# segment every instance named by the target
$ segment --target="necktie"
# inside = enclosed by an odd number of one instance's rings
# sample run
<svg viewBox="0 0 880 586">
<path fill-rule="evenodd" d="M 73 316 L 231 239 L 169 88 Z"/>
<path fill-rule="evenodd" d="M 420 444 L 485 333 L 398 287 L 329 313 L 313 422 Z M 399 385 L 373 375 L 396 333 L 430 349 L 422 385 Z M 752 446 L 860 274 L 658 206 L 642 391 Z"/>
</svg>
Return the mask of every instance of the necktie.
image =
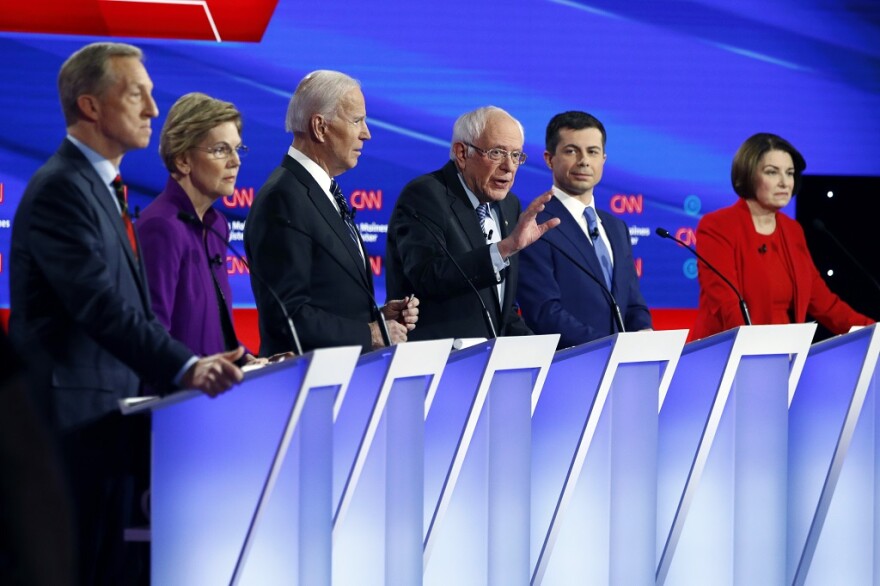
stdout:
<svg viewBox="0 0 880 586">
<path fill-rule="evenodd" d="M 126 230 L 131 248 L 136 258 L 138 257 L 138 249 L 132 221 L 129 213 L 127 201 L 127 191 L 121 177 L 118 173 L 111 183 L 122 211 L 122 217 Z"/>
<path fill-rule="evenodd" d="M 331 180 L 330 191 L 339 208 L 340 215 L 348 230 L 351 238 L 356 248 L 363 257 L 361 246 L 357 228 L 353 221 L 354 214 L 343 194 L 338 184 L 335 180 Z"/>
<path fill-rule="evenodd" d="M 490 236 L 486 228 L 486 221 L 490 216 L 489 203 L 482 203 L 476 207 L 476 211 L 479 218 L 480 223 L 482 231 L 487 240 L 489 240 Z"/>
<path fill-rule="evenodd" d="M 586 207 L 584 212 L 588 225 L 589 231 L 593 244 L 594 250 L 602 268 L 606 284 L 610 292 L 612 285 L 612 276 L 613 268 L 610 253 L 604 241 L 599 234 L 597 218 L 595 210 L 590 207 Z"/>
</svg>

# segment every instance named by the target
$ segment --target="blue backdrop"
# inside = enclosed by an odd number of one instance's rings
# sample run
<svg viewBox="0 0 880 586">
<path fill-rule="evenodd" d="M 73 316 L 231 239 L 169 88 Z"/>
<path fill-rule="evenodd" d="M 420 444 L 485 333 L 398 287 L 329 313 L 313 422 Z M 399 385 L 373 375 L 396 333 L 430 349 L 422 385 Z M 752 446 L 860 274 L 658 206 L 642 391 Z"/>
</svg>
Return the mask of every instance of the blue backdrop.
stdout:
<svg viewBox="0 0 880 586">
<path fill-rule="evenodd" d="M 757 131 L 775 132 L 787 138 L 805 154 L 810 174 L 880 175 L 880 9 L 843 0 L 703 0 L 694 2 L 525 0 L 498 3 L 450 0 L 441 3 L 324 1 L 309 3 L 281 0 L 260 43 L 229 43 L 128 39 L 144 49 L 161 113 L 149 150 L 127 154 L 122 167 L 135 204 L 143 208 L 162 187 L 167 176 L 157 154 L 158 132 L 168 108 L 182 94 L 197 90 L 235 103 L 245 116 L 244 141 L 251 149 L 240 174 L 237 195 L 218 204 L 233 223 L 237 247 L 251 197 L 283 156 L 292 138 L 282 130 L 287 101 L 300 78 L 312 69 L 327 68 L 345 71 L 362 81 L 372 136 L 357 167 L 339 179 L 355 208 L 377 273 L 377 298 L 384 298 L 383 261 L 385 224 L 401 187 L 414 176 L 437 169 L 447 160 L 452 124 L 460 113 L 488 103 L 505 108 L 524 123 L 529 161 L 519 170 L 514 190 L 525 202 L 548 189 L 552 180 L 542 158 L 544 128 L 551 115 L 567 109 L 584 109 L 601 119 L 609 132 L 605 176 L 596 191 L 599 204 L 618 213 L 631 227 L 645 298 L 655 309 L 696 307 L 695 265 L 689 255 L 652 234 L 659 225 L 691 242 L 698 217 L 736 199 L 729 185 L 729 163 L 740 142 Z M 8 307 L 8 247 L 15 207 L 30 175 L 57 147 L 64 133 L 54 80 L 61 63 L 72 51 L 96 38 L 0 33 L 0 307 Z M 254 306 L 249 285 L 240 265 L 230 262 L 236 307 Z"/>
</svg>

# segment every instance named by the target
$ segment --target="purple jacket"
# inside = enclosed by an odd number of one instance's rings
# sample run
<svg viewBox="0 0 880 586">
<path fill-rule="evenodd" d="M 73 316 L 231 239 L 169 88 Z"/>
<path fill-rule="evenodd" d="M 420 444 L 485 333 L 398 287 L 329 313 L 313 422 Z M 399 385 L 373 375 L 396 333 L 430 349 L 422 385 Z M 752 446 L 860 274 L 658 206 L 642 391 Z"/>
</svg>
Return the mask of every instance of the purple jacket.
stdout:
<svg viewBox="0 0 880 586">
<path fill-rule="evenodd" d="M 212 207 L 205 212 L 204 223 L 224 236 L 224 241 L 210 231 L 206 231 L 207 253 L 200 227 L 185 223 L 176 216 L 180 210 L 197 217 L 192 203 L 177 181 L 169 177 L 165 189 L 141 213 L 136 225 L 146 270 L 152 307 L 158 321 L 166 327 L 173 337 L 187 345 L 196 354 L 203 356 L 223 351 L 224 345 L 220 314 L 211 271 L 218 283 L 231 316 L 231 295 L 227 271 L 225 239 L 228 239 L 229 227 L 225 217 Z M 224 259 L 221 264 L 209 264 L 208 257 Z"/>
</svg>

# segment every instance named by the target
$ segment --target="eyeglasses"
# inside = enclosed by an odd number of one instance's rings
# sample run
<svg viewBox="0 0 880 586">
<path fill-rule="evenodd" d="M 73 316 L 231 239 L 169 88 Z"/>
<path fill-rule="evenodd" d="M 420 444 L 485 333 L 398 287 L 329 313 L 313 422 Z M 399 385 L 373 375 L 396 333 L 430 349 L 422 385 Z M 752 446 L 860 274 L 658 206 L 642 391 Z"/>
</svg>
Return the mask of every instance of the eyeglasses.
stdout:
<svg viewBox="0 0 880 586">
<path fill-rule="evenodd" d="M 518 165 L 523 165 L 527 158 L 527 155 L 521 151 L 515 151 L 511 152 L 498 148 L 494 148 L 486 150 L 466 142 L 465 144 L 479 152 L 483 155 L 487 157 L 492 161 L 499 162 L 509 157 L 513 164 Z"/>
<path fill-rule="evenodd" d="M 229 158 L 234 150 L 236 152 L 239 159 L 244 158 L 248 152 L 248 147 L 242 144 L 236 147 L 233 147 L 226 143 L 222 143 L 209 147 L 191 147 L 194 149 L 209 153 L 212 158 L 220 160 Z"/>
</svg>

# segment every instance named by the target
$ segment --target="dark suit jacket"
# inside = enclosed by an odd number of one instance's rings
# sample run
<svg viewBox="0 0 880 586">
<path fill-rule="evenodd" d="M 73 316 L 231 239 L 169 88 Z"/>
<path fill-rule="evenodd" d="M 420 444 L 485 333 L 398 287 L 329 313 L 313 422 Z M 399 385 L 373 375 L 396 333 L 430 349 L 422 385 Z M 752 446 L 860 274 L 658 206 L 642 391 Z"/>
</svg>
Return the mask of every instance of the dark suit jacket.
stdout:
<svg viewBox="0 0 880 586">
<path fill-rule="evenodd" d="M 32 177 L 17 209 L 12 232 L 10 268 L 11 309 L 10 335 L 31 371 L 33 385 L 49 409 L 55 424 L 63 431 L 84 424 L 118 410 L 118 399 L 137 395 L 142 379 L 159 388 L 169 388 L 175 375 L 193 355 L 184 345 L 174 340 L 152 315 L 143 265 L 133 255 L 120 214 L 97 173 L 78 148 L 65 139 L 59 149 Z"/>
<path fill-rule="evenodd" d="M 458 177 L 455 163 L 451 160 L 442 169 L 415 179 L 404 188 L 397 202 L 388 226 L 386 261 L 386 282 L 389 299 L 400 298 L 413 293 L 421 299 L 418 325 L 407 337 L 411 340 L 475 337 L 489 337 L 490 333 L 482 316 L 482 309 L 472 290 L 438 243 L 439 238 L 477 289 L 488 310 L 499 336 L 532 334 L 514 309 L 517 282 L 518 260 L 516 255 L 510 258 L 510 264 L 501 274 L 506 283 L 504 299 L 499 301 L 489 247 L 481 230 L 479 220 Z M 499 203 L 501 237 L 506 237 L 516 224 L 521 210 L 519 199 L 512 193 Z M 417 213 L 422 221 L 417 221 L 407 210 Z"/>
<path fill-rule="evenodd" d="M 608 297 L 599 284 L 584 273 L 584 269 L 597 278 L 603 279 L 601 267 L 591 243 L 578 224 L 560 201 L 554 196 L 538 216 L 537 221 L 544 222 L 555 216 L 562 220 L 561 224 L 537 242 L 520 253 L 521 277 L 518 297 L 526 323 L 538 334 L 561 333 L 560 347 L 568 347 L 604 337 L 616 332 L 617 328 Z M 651 327 L 651 315 L 640 292 L 638 277 L 635 270 L 629 233 L 625 223 L 607 212 L 597 210 L 610 243 L 614 259 L 614 265 L 611 291 L 620 308 L 626 330 L 635 331 Z M 562 249 L 580 264 L 580 268 L 557 249 Z"/>
<path fill-rule="evenodd" d="M 272 173 L 255 198 L 246 222 L 244 242 L 252 273 L 251 283 L 258 309 L 262 356 L 293 350 L 293 342 L 282 312 L 266 286 L 271 287 L 281 299 L 294 322 L 304 351 L 317 348 L 359 344 L 366 352 L 372 348 L 369 322 L 374 321 L 372 276 L 354 245 L 345 224 L 325 193 L 303 166 L 289 156 L 285 156 L 280 166 Z"/>
<path fill-rule="evenodd" d="M 700 220 L 697 230 L 697 250 L 737 287 L 747 304 L 752 324 L 771 324 L 772 305 L 770 279 L 763 257 L 757 250 L 766 239 L 757 233 L 746 201 L 740 198 L 734 205 L 707 214 Z M 803 323 L 809 314 L 834 334 L 846 333 L 852 325 L 870 325 L 874 320 L 855 311 L 828 288 L 812 261 L 801 226 L 796 221 L 781 213 L 776 213 L 777 229 L 780 233 L 784 256 L 793 273 L 794 305 L 794 323 Z M 744 324 L 736 295 L 716 274 L 699 263 L 700 298 L 696 319 L 688 340 L 698 339 Z"/>
</svg>

